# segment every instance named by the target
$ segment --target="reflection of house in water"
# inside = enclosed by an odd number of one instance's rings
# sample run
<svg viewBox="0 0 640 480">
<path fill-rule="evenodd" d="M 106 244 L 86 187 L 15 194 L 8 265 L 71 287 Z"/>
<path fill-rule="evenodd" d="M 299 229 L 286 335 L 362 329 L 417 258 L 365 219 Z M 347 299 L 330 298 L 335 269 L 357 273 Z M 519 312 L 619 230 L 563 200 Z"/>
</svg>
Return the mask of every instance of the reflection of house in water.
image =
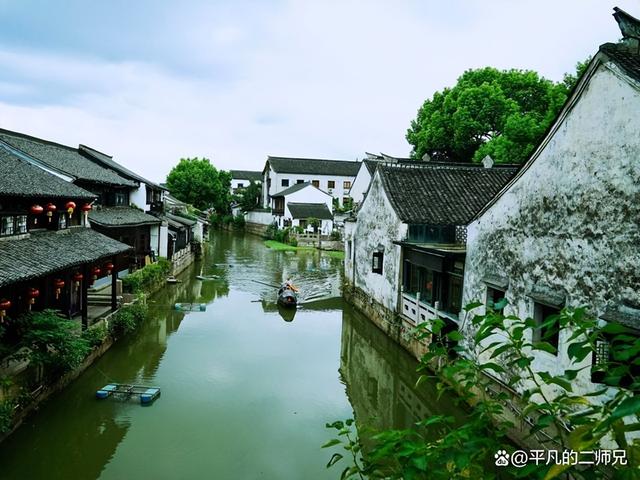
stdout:
<svg viewBox="0 0 640 480">
<path fill-rule="evenodd" d="M 418 421 L 433 415 L 450 415 L 460 418 L 463 414 L 452 401 L 437 399 L 438 394 L 434 382 L 424 382 L 416 390 L 415 385 L 419 376 L 416 370 L 418 364 L 415 359 L 373 324 L 345 303 L 342 330 L 340 373 L 347 387 L 347 394 L 359 424 L 364 424 L 375 429 L 402 428 L 412 427 Z"/>
</svg>

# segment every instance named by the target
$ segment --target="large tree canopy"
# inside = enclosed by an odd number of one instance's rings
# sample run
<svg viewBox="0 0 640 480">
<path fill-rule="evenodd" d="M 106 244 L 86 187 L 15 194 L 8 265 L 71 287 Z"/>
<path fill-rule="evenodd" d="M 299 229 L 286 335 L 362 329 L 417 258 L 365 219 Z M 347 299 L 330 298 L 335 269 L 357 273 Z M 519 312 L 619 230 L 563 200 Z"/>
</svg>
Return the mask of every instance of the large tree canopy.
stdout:
<svg viewBox="0 0 640 480">
<path fill-rule="evenodd" d="M 167 186 L 170 191 L 177 199 L 191 204 L 197 208 L 202 210 L 213 207 L 219 213 L 223 214 L 228 213 L 230 202 L 230 190 L 231 176 L 229 172 L 218 170 L 205 158 L 187 158 L 181 160 L 171 171 L 167 177 Z"/>
<path fill-rule="evenodd" d="M 497 162 L 518 163 L 524 161 L 533 150 L 563 105 L 574 77 L 557 84 L 539 76 L 535 71 L 499 70 L 489 67 L 467 71 L 459 78 L 455 86 L 435 93 L 431 99 L 425 101 L 407 132 L 406 138 L 413 147 L 412 158 L 421 159 L 426 153 L 436 160 L 464 161 L 480 161 L 488 154 Z"/>
</svg>

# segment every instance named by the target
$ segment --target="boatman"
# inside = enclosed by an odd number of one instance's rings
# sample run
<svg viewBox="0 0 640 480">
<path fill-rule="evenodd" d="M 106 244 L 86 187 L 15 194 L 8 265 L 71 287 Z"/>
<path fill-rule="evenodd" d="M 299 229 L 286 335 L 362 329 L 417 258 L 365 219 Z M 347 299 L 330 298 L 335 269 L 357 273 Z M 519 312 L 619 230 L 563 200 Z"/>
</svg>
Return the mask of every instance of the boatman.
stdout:
<svg viewBox="0 0 640 480">
<path fill-rule="evenodd" d="M 285 287 L 292 290 L 292 291 L 297 292 L 299 291 L 298 288 L 293 285 L 291 278 L 288 278 L 286 282 L 285 283 Z"/>
</svg>

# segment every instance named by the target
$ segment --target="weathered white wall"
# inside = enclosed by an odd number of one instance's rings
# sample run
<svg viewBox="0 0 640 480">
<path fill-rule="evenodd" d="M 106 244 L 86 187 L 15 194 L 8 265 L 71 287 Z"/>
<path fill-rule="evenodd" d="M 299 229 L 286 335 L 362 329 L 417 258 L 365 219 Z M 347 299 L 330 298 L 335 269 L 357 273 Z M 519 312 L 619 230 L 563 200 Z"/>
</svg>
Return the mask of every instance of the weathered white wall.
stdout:
<svg viewBox="0 0 640 480">
<path fill-rule="evenodd" d="M 384 190 L 378 173 L 376 172 L 367 196 L 358 213 L 353 238 L 355 242 L 354 252 L 355 274 L 354 285 L 368 294 L 375 300 L 390 310 L 396 311 L 399 291 L 400 247 L 391 242 L 406 238 L 407 225 L 402 223 L 391 206 Z M 384 248 L 383 273 L 379 274 L 372 272 L 372 255 L 381 244 Z"/>
<path fill-rule="evenodd" d="M 344 222 L 344 249 L 345 253 L 344 264 L 344 273 L 347 283 L 353 285 L 354 273 L 354 261 L 355 241 L 355 237 L 357 222 L 348 220 Z"/>
<path fill-rule="evenodd" d="M 159 233 L 159 256 L 166 258 L 168 257 L 168 236 L 169 234 L 167 222 L 164 220 L 160 226 Z"/>
<path fill-rule="evenodd" d="M 363 201 L 365 193 L 369 187 L 372 178 L 367 167 L 363 162 L 361 166 L 349 192 L 349 196 L 352 198 L 355 203 L 360 203 Z"/>
<path fill-rule="evenodd" d="M 155 251 L 156 255 L 159 255 L 160 249 L 160 229 L 161 227 L 159 223 L 158 225 L 150 225 L 150 247 Z"/>
<path fill-rule="evenodd" d="M 147 203 L 146 190 L 146 186 L 143 182 L 138 188 L 130 190 L 130 204 L 133 204 L 144 211 L 148 211 L 151 206 Z"/>
<path fill-rule="evenodd" d="M 524 318 L 533 316 L 532 290 L 544 290 L 566 297 L 566 304 L 572 306 L 588 305 L 594 314 L 601 315 L 606 309 L 623 303 L 640 307 L 640 119 L 640 91 L 604 66 L 600 65 L 580 98 L 533 164 L 492 207 L 468 227 L 468 244 L 465 274 L 464 302 L 486 299 L 486 276 L 500 275 L 509 278 L 507 297 L 510 303 L 509 312 Z M 565 342 L 571 332 L 565 331 L 560 333 L 560 350 L 557 357 L 542 351 L 537 358 L 534 368 L 557 372 L 568 364 Z M 589 389 L 591 385 L 586 371 L 574 384 L 580 388 Z"/>
</svg>

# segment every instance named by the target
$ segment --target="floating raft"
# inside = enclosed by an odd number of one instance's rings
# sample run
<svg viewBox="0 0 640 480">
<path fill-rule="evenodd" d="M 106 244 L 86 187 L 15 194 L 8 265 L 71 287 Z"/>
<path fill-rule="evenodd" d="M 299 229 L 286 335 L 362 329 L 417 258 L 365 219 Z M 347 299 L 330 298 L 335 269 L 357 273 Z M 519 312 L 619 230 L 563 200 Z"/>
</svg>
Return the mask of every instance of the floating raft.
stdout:
<svg viewBox="0 0 640 480">
<path fill-rule="evenodd" d="M 211 280 L 215 280 L 220 279 L 220 276 L 216 275 L 198 275 L 197 274 L 196 279 L 204 281 Z"/>
<path fill-rule="evenodd" d="M 160 388 L 139 385 L 117 384 L 108 384 L 97 391 L 95 396 L 99 399 L 107 398 L 111 396 L 116 396 L 127 399 L 133 396 L 138 396 L 141 404 L 151 404 L 160 394 Z"/>
<path fill-rule="evenodd" d="M 204 303 L 176 303 L 174 306 L 175 309 L 180 311 L 201 312 L 206 311 L 206 304 Z"/>
</svg>

